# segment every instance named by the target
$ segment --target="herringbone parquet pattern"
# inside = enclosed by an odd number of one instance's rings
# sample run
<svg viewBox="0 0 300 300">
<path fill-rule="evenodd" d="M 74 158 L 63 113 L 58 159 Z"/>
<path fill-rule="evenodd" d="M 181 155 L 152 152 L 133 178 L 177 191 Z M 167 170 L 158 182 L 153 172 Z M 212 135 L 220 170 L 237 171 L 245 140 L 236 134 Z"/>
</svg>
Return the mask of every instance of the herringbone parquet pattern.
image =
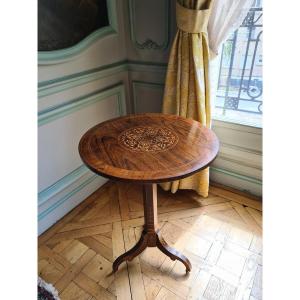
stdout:
<svg viewBox="0 0 300 300">
<path fill-rule="evenodd" d="M 238 194 L 216 187 L 211 187 L 209 198 L 202 198 L 190 191 L 180 191 L 173 195 L 159 189 L 158 202 L 159 221 L 163 236 L 168 243 L 184 253 L 191 261 L 193 268 L 189 275 L 185 275 L 185 268 L 180 262 L 171 260 L 155 248 L 149 248 L 131 262 L 122 264 L 116 275 L 110 275 L 113 260 L 136 243 L 141 233 L 143 222 L 143 211 L 141 190 L 134 185 L 122 184 L 119 196 L 117 185 L 110 181 L 93 194 L 39 238 L 39 276 L 56 287 L 62 300 L 121 299 L 173 299 L 206 299 L 211 300 L 240 299 L 261 300 L 262 252 L 262 222 L 261 203 Z"/>
</svg>

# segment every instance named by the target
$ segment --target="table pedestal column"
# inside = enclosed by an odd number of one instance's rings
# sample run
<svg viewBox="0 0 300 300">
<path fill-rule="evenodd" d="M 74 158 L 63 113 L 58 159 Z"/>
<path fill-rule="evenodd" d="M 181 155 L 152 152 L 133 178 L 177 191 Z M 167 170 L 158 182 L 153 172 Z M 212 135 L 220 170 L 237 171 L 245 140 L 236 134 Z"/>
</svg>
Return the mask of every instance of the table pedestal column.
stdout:
<svg viewBox="0 0 300 300">
<path fill-rule="evenodd" d="M 191 271 L 191 264 L 189 260 L 182 254 L 167 244 L 161 235 L 158 228 L 157 221 L 157 184 L 144 184 L 143 187 L 144 214 L 145 223 L 143 233 L 142 231 L 141 237 L 137 244 L 131 249 L 120 256 L 114 261 L 113 266 L 113 272 L 117 271 L 120 264 L 125 261 L 130 261 L 146 249 L 146 247 L 158 247 L 162 252 L 168 256 L 173 260 L 179 260 L 184 264 L 186 268 L 186 272 Z"/>
</svg>

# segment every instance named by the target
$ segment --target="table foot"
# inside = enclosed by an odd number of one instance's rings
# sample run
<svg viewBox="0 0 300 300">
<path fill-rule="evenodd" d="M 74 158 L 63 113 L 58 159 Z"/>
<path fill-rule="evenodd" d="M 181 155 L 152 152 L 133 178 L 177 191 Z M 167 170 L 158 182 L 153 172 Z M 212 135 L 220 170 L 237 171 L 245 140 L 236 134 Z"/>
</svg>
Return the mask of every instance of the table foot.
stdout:
<svg viewBox="0 0 300 300">
<path fill-rule="evenodd" d="M 136 245 L 128 251 L 123 254 L 116 259 L 113 264 L 113 269 L 112 273 L 115 273 L 117 271 L 120 264 L 125 261 L 130 261 L 132 260 L 146 249 L 147 246 L 152 247 L 158 247 L 160 251 L 161 251 L 173 260 L 179 260 L 184 264 L 186 268 L 186 272 L 190 272 L 192 267 L 190 262 L 187 257 L 186 257 L 174 248 L 170 247 L 159 233 L 155 233 L 147 234 L 147 232 L 143 231 L 140 239 Z"/>
<path fill-rule="evenodd" d="M 145 225 L 141 237 L 136 245 L 131 249 L 120 256 L 114 261 L 113 265 L 113 269 L 112 273 L 115 273 L 117 271 L 120 264 L 125 261 L 130 261 L 146 249 L 146 247 L 157 247 L 165 254 L 173 260 L 179 260 L 184 264 L 186 268 L 186 272 L 190 272 L 192 267 L 190 262 L 187 257 L 186 257 L 174 248 L 170 247 L 162 237 L 158 229 L 157 220 L 157 184 L 144 184 L 143 187 L 144 211 Z"/>
<path fill-rule="evenodd" d="M 117 271 L 120 264 L 125 261 L 130 261 L 135 257 L 141 253 L 146 249 L 147 245 L 147 239 L 145 235 L 143 234 L 142 234 L 140 239 L 136 245 L 132 248 L 117 258 L 113 263 L 113 273 L 115 273 Z"/>
<path fill-rule="evenodd" d="M 160 250 L 161 251 L 168 256 L 173 260 L 177 260 L 176 259 L 180 261 L 184 264 L 186 268 L 186 272 L 190 272 L 192 267 L 192 266 L 188 258 L 175 249 L 169 246 L 167 243 L 159 233 L 157 236 L 157 246 Z"/>
</svg>

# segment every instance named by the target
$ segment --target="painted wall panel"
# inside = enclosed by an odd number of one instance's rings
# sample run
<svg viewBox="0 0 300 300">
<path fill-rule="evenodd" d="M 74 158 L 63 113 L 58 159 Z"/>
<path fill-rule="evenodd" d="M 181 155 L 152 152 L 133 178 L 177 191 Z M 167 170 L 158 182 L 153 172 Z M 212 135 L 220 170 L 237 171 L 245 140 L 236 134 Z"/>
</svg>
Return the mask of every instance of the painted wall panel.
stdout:
<svg viewBox="0 0 300 300">
<path fill-rule="evenodd" d="M 62 50 L 62 54 L 58 55 L 54 52 L 53 54 L 49 53 L 39 53 L 39 72 L 38 80 L 41 82 L 79 72 L 93 69 L 107 64 L 111 64 L 117 61 L 123 60 L 127 58 L 125 43 L 124 19 L 123 17 L 124 5 L 125 5 L 124 1 L 111 0 L 107 0 L 110 26 L 103 32 L 95 32 L 78 44 L 73 47 Z M 60 59 L 54 59 L 59 55 Z"/>
<path fill-rule="evenodd" d="M 117 61 L 124 60 L 126 57 L 126 50 L 123 45 L 121 45 L 117 35 L 115 35 L 106 37 L 102 40 L 95 43 L 89 48 L 79 55 L 71 60 L 65 63 L 61 63 L 47 66 L 41 65 L 39 68 L 39 81 L 43 82 L 51 79 L 68 75 L 68 74 L 77 73 L 81 71 L 90 70 L 102 65 L 111 64 Z"/>
<path fill-rule="evenodd" d="M 176 31 L 175 14 L 175 1 L 169 0 L 155 0 L 151 1 L 145 0 L 126 0 L 127 6 L 124 11 L 125 29 L 125 35 L 127 43 L 127 53 L 129 60 L 136 61 L 163 63 L 167 62 L 171 44 L 171 42 Z"/>
<path fill-rule="evenodd" d="M 69 102 L 74 101 L 74 99 L 79 99 L 84 97 L 88 97 L 88 95 L 92 95 L 101 91 L 107 90 L 112 88 L 117 85 L 124 84 L 125 93 L 128 93 L 128 82 L 128 77 L 127 72 L 118 72 L 113 75 L 96 80 L 90 79 L 90 82 L 81 84 L 76 82 L 71 85 L 69 83 L 69 88 L 63 86 L 63 84 L 55 89 L 52 89 L 52 94 L 39 98 L 39 113 L 57 106 L 62 105 Z M 62 89 L 62 91 L 59 90 Z"/>
<path fill-rule="evenodd" d="M 78 153 L 78 144 L 81 136 L 91 127 L 102 121 L 119 116 L 118 96 L 111 96 L 90 105 L 56 120 L 41 126 L 38 134 L 39 172 L 39 192 L 58 180 L 66 174 L 69 173 L 77 167 L 82 164 L 81 160 Z"/>
<path fill-rule="evenodd" d="M 261 184 L 256 182 L 257 181 L 251 181 L 248 176 L 245 177 L 234 174 L 236 173 L 231 172 L 227 172 L 227 171 L 223 169 L 219 169 L 212 167 L 210 169 L 210 179 L 214 181 L 230 187 L 236 188 L 243 191 L 250 193 L 257 196 L 261 196 L 262 194 L 262 186 Z"/>
<path fill-rule="evenodd" d="M 167 48 L 169 44 L 169 1 L 163 0 L 154 0 L 150 1 L 146 0 L 129 0 L 129 11 L 131 24 L 131 38 L 132 42 L 137 49 L 154 50 L 163 50 Z M 157 12 L 154 14 L 148 13 L 153 11 Z"/>
<path fill-rule="evenodd" d="M 136 81 L 132 81 L 133 90 L 134 106 L 134 110 L 136 113 L 155 112 L 161 112 L 163 95 L 163 85 L 155 83 L 151 83 Z"/>
<path fill-rule="evenodd" d="M 213 128 L 217 135 L 222 137 L 222 141 L 227 144 L 248 149 L 249 150 L 261 154 L 262 144 L 262 130 L 259 128 L 257 128 L 230 123 L 218 121 L 214 121 Z"/>
<path fill-rule="evenodd" d="M 231 171 L 238 174 L 246 176 L 249 176 L 256 179 L 256 180 L 261 182 L 262 178 L 262 171 L 261 166 L 257 167 L 253 166 L 253 164 L 251 163 L 245 163 L 243 159 L 239 159 L 223 156 L 221 153 L 215 161 L 214 160 L 213 166 L 216 167 L 230 171 Z"/>
<path fill-rule="evenodd" d="M 78 153 L 78 142 L 85 131 L 98 123 L 130 111 L 130 107 L 127 65 L 123 63 L 127 58 L 123 15 L 124 1 L 109 0 L 111 26 L 103 32 L 95 32 L 85 41 L 76 45 L 73 49 L 68 49 L 55 53 L 39 53 L 39 63 L 38 76 L 39 80 L 38 101 L 38 156 L 38 184 L 39 188 L 38 203 L 39 234 L 43 232 L 103 184 L 107 179 L 96 175 L 90 171 L 83 165 Z"/>
</svg>

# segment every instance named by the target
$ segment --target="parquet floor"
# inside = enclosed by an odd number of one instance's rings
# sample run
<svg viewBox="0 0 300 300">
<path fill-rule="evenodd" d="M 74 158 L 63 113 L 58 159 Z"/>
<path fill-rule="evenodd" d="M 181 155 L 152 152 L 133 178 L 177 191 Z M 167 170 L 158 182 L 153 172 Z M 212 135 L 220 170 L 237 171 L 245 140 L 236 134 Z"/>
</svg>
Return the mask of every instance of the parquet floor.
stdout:
<svg viewBox="0 0 300 300">
<path fill-rule="evenodd" d="M 201 198 L 191 191 L 182 191 L 172 194 L 159 189 L 158 202 L 159 221 L 164 238 L 168 243 L 184 253 L 190 260 L 193 266 L 192 272 L 186 276 L 184 267 L 180 262 L 171 260 L 155 248 L 148 248 L 138 257 L 131 262 L 123 263 L 116 274 L 108 276 L 111 271 L 113 260 L 136 243 L 141 233 L 143 222 L 143 211 L 141 189 L 132 185 L 123 184 L 119 194 L 116 183 L 108 182 L 46 232 L 39 237 L 39 276 L 56 287 L 62 300 L 123 299 L 173 299 L 205 299 L 209 300 L 242 299 L 258 300 L 262 298 L 262 203 L 239 194 L 216 187 L 211 187 L 209 198 Z"/>
</svg>

